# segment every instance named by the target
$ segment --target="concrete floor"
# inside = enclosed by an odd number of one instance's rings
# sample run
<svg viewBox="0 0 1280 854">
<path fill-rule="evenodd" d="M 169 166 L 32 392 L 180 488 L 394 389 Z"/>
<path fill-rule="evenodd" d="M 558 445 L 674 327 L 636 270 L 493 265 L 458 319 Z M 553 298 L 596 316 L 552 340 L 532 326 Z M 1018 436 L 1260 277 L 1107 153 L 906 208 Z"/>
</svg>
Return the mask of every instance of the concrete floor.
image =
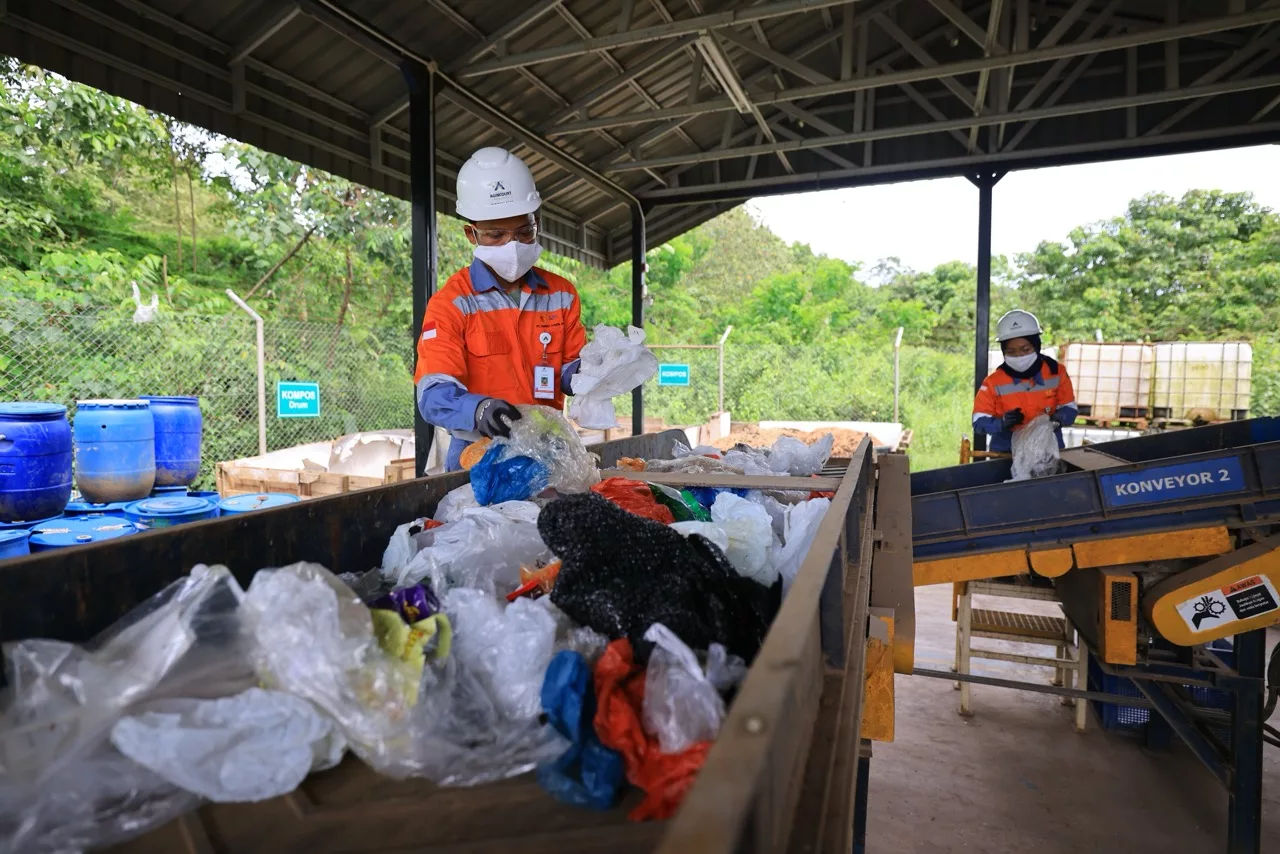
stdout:
<svg viewBox="0 0 1280 854">
<path fill-rule="evenodd" d="M 874 745 L 869 796 L 867 854 L 1028 854 L 1217 854 L 1226 850 L 1227 794 L 1180 741 L 1166 751 L 1146 750 L 1139 739 L 1103 732 L 1091 711 L 1086 734 L 1074 733 L 1071 709 L 1052 696 L 978 685 L 973 686 L 974 718 L 958 716 L 959 693 L 948 680 L 897 676 L 896 741 Z M 917 666 L 937 670 L 952 668 L 956 626 L 950 619 L 951 585 L 917 588 Z M 1264 751 L 1263 854 L 1280 853 L 1280 748 L 1265 746 Z M 973 663 L 973 673 L 1047 682 L 1049 670 L 981 659 Z M 1041 604 L 1002 599 L 977 606 L 1027 610 Z M 979 639 L 978 644 L 999 648 L 1000 642 Z"/>
</svg>

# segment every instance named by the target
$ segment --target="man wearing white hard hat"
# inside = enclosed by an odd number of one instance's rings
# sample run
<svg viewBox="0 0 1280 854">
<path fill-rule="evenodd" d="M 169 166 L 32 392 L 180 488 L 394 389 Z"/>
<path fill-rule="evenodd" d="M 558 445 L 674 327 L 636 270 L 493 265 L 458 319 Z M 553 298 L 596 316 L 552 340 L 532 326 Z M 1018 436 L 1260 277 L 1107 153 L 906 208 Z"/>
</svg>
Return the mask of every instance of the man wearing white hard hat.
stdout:
<svg viewBox="0 0 1280 854">
<path fill-rule="evenodd" d="M 543 250 L 538 243 L 540 197 L 532 175 L 524 162 L 504 149 L 491 147 L 477 150 L 458 173 L 456 213 L 467 222 L 462 229 L 475 250 L 473 263 L 453 274 L 428 303 L 417 346 L 416 391 L 419 408 L 426 422 L 448 429 L 452 437 L 446 460 L 447 470 L 459 470 L 461 452 L 477 438 L 508 436 L 511 422 L 522 418 L 516 404 L 537 404 L 562 409 L 585 342 L 579 295 L 570 281 L 534 266 Z"/>
<path fill-rule="evenodd" d="M 1004 362 L 985 379 L 976 396 L 973 411 L 973 429 L 990 435 L 989 451 L 1001 453 L 1011 453 L 1013 432 L 1041 415 L 1048 416 L 1059 429 L 1073 424 L 1078 414 L 1072 383 L 1065 369 L 1053 359 L 1042 353 L 1041 328 L 1036 317 L 1025 310 L 1012 310 L 997 321 L 996 336 L 1004 356 Z M 1064 447 L 1061 432 L 1057 433 L 1059 448 Z"/>
</svg>

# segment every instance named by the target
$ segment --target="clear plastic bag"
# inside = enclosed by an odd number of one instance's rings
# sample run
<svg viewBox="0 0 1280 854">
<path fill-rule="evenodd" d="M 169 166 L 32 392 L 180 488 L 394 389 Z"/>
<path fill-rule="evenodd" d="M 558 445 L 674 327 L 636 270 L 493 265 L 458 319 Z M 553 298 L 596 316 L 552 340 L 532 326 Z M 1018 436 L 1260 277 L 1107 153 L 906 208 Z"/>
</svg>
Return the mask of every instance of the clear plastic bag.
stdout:
<svg viewBox="0 0 1280 854">
<path fill-rule="evenodd" d="M 710 473 L 743 475 L 744 471 L 742 467 L 731 465 L 722 460 L 708 457 L 693 455 L 668 460 L 647 460 L 645 471 L 654 472 L 669 472 L 691 474 L 706 474 Z"/>
<path fill-rule="evenodd" d="M 775 537 L 780 541 L 785 531 L 786 510 L 789 505 L 784 504 L 771 494 L 757 490 L 748 491 L 746 499 L 762 507 L 766 512 L 771 520 Z"/>
<path fill-rule="evenodd" d="M 575 494 L 585 492 L 601 479 L 594 455 L 588 451 L 573 427 L 560 412 L 545 406 L 520 406 L 523 417 L 512 424 L 510 439 L 495 440 L 494 445 L 506 445 L 509 456 L 527 456 L 543 464 L 548 470 L 547 486 L 561 494 Z"/>
<path fill-rule="evenodd" d="M 774 542 L 772 521 L 767 511 L 760 505 L 728 492 L 721 492 L 716 498 L 710 510 L 713 522 L 721 526 L 727 535 L 728 543 L 725 553 L 731 564 L 745 577 L 750 578 L 767 587 L 772 586 L 778 575 L 777 568 L 770 563 L 769 558 Z"/>
<path fill-rule="evenodd" d="M 119 753 L 109 743 L 109 732 L 120 718 L 172 697 L 206 698 L 238 693 L 254 683 L 246 639 L 240 630 L 238 607 L 242 592 L 226 568 L 200 566 L 138 607 L 85 647 L 47 640 L 28 640 L 6 648 L 8 686 L 0 711 L 0 850 L 11 852 L 64 852 L 111 844 L 144 833 L 199 805 L 199 797 L 177 788 Z"/>
<path fill-rule="evenodd" d="M 257 572 L 244 598 L 242 609 L 245 626 L 254 643 L 252 653 L 255 667 L 265 687 L 284 691 L 310 701 L 332 718 L 356 754 L 378 772 L 400 778 L 416 770 L 410 720 L 419 692 L 418 673 L 412 664 L 390 657 L 379 647 L 369 609 L 339 580 L 319 564 L 299 563 L 282 568 Z"/>
<path fill-rule="evenodd" d="M 662 753 L 677 753 L 698 742 L 715 740 L 725 713 L 724 702 L 699 665 L 697 657 L 689 647 L 661 623 L 654 623 L 643 637 L 656 645 L 650 656 L 646 671 L 642 716 L 646 732 L 657 738 Z"/>
<path fill-rule="evenodd" d="M 540 508 L 532 502 L 506 502 L 490 507 L 477 507 L 464 510 L 456 520 L 426 532 L 417 538 L 423 546 L 406 565 L 398 570 L 384 566 L 384 575 L 400 588 L 427 580 L 438 596 L 455 587 L 470 587 L 505 593 L 520 586 L 520 567 L 550 561 L 551 555 L 538 533 L 537 520 Z"/>
<path fill-rule="evenodd" d="M 804 501 L 786 508 L 783 542 L 773 549 L 772 564 L 783 579 L 783 595 L 787 593 L 793 583 L 815 534 L 831 503 L 829 499 L 821 498 Z"/>
<path fill-rule="evenodd" d="M 705 668 L 705 673 L 708 680 L 722 695 L 734 689 L 745 679 L 748 669 L 743 659 L 735 655 L 728 654 L 724 646 L 714 642 L 709 648 Z"/>
<path fill-rule="evenodd" d="M 612 399 L 638 387 L 655 375 L 658 369 L 658 359 L 644 346 L 645 330 L 629 326 L 626 332 L 606 325 L 597 325 L 591 341 L 584 346 L 580 354 L 581 364 L 572 381 L 573 396 L 569 405 L 569 416 L 581 426 L 590 429 L 608 429 L 617 426 L 617 417 Z"/>
<path fill-rule="evenodd" d="M 447 493 L 437 506 L 434 516 L 435 520 L 444 523 L 455 521 L 462 516 L 463 511 L 480 506 L 475 497 L 472 485 L 468 483 Z"/>
<path fill-rule="evenodd" d="M 431 532 L 442 525 L 434 520 L 417 519 L 398 526 L 393 533 L 384 552 L 382 562 L 382 572 L 384 577 L 397 578 L 401 575 L 404 569 L 423 548 L 431 544 L 434 538 Z"/>
<path fill-rule="evenodd" d="M 768 467 L 776 473 L 802 477 L 818 474 L 829 459 L 834 445 L 834 435 L 829 433 L 811 446 L 795 438 L 784 436 L 778 438 L 770 450 L 768 460 Z"/>
<path fill-rule="evenodd" d="M 331 722 L 303 699 L 281 692 L 252 688 L 235 696 L 209 700 L 174 699 L 150 705 L 146 712 L 119 720 L 112 730 L 112 742 L 121 753 L 173 785 L 216 802 L 255 802 L 292 792 L 310 772 L 338 764 L 346 744 Z"/>
<path fill-rule="evenodd" d="M 540 692 L 546 669 L 555 651 L 557 620 L 540 601 L 521 598 L 503 606 L 489 593 L 478 589 L 456 588 L 445 597 L 444 608 L 454 626 L 453 653 L 459 664 L 475 674 L 493 699 L 497 710 L 506 717 L 513 719 L 535 718 L 541 710 Z"/>
<path fill-rule="evenodd" d="M 1057 442 L 1057 427 L 1047 415 L 1041 415 L 1013 432 L 1012 441 L 1012 476 L 1008 482 L 1027 480 L 1056 474 L 1059 468 L 1060 454 Z"/>
</svg>

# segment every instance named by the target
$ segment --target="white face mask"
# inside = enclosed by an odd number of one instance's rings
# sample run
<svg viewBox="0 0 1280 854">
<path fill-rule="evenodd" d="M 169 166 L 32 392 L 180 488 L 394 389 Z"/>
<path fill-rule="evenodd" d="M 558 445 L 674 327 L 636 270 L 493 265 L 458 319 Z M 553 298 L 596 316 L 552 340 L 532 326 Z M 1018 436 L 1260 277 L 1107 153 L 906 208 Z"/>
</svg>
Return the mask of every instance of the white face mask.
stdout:
<svg viewBox="0 0 1280 854">
<path fill-rule="evenodd" d="M 526 244 L 514 239 L 500 246 L 489 246 L 475 245 L 474 250 L 474 257 L 489 266 L 497 276 L 507 282 L 515 282 L 525 275 L 539 259 L 543 248 L 537 242 Z"/>
<path fill-rule="evenodd" d="M 1033 365 L 1038 357 L 1038 354 L 1033 354 L 1022 356 L 1006 356 L 1004 360 L 1007 365 L 1017 372 L 1025 372 Z"/>
</svg>

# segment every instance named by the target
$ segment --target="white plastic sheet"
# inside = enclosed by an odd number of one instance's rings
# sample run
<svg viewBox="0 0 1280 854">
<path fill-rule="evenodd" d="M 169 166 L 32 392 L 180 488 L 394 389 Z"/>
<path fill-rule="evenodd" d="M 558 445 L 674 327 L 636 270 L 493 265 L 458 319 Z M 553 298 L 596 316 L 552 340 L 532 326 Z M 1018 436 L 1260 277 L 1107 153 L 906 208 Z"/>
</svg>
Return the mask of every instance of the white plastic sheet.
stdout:
<svg viewBox="0 0 1280 854">
<path fill-rule="evenodd" d="M 1048 476 L 1056 474 L 1059 466 L 1060 458 L 1055 425 L 1046 415 L 1041 415 L 1013 432 L 1012 441 L 1012 474 L 1010 481 L 1019 481 Z"/>
<path fill-rule="evenodd" d="M 787 593 L 793 583 L 815 534 L 831 502 L 824 497 L 805 501 L 787 508 L 784 524 L 784 534 L 782 543 L 773 549 L 772 563 L 783 579 L 783 595 Z"/>
<path fill-rule="evenodd" d="M 136 308 L 132 319 L 134 323 L 144 323 L 153 321 L 158 313 L 158 294 L 152 292 L 150 304 L 143 304 L 141 297 L 139 287 L 136 282 L 131 282 L 132 294 Z"/>
<path fill-rule="evenodd" d="M 468 483 L 451 491 L 445 495 L 437 506 L 434 516 L 435 521 L 444 522 L 455 521 L 461 517 L 463 511 L 480 506 L 475 497 L 472 485 Z"/>
<path fill-rule="evenodd" d="M 345 743 L 330 720 L 320 715 L 308 701 L 281 692 L 252 688 L 236 696 L 209 700 L 175 699 L 152 705 L 143 713 L 121 719 L 112 730 L 112 742 L 121 753 L 173 785 L 216 802 L 254 802 L 292 792 L 311 771 L 334 766 L 340 761 Z"/>
<path fill-rule="evenodd" d="M 552 556 L 538 533 L 536 521 L 541 508 L 531 502 L 506 502 L 490 507 L 476 507 L 463 510 L 457 519 L 413 537 L 419 549 L 404 566 L 384 563 L 383 573 L 398 588 L 428 580 L 438 596 L 455 587 L 473 587 L 504 594 L 520 585 L 519 568 L 551 560 Z"/>
<path fill-rule="evenodd" d="M 662 753 L 677 753 L 698 742 L 715 740 L 725 713 L 725 705 L 716 688 L 703 672 L 693 651 L 662 623 L 653 623 L 643 637 L 656 645 L 650 656 L 646 671 L 642 718 L 646 731 L 657 738 Z"/>
<path fill-rule="evenodd" d="M 727 556 L 730 546 L 730 539 L 728 531 L 719 523 L 692 520 L 690 521 L 678 522 L 669 526 L 683 536 L 688 537 L 696 534 L 701 536 L 713 543 Z"/>
<path fill-rule="evenodd" d="M 769 562 L 770 552 L 774 545 L 772 521 L 767 511 L 760 505 L 728 492 L 718 494 L 710 510 L 712 520 L 723 528 L 728 538 L 726 556 L 735 569 L 745 577 L 750 578 L 767 587 L 772 586 L 778 576 L 777 568 Z"/>
<path fill-rule="evenodd" d="M 811 446 L 795 438 L 784 436 L 778 438 L 770 450 L 768 458 L 768 467 L 775 473 L 803 477 L 820 473 L 830 456 L 834 445 L 834 434 L 829 433 Z"/>
<path fill-rule="evenodd" d="M 580 351 L 581 365 L 572 380 L 573 395 L 569 407 L 569 416 L 581 426 L 590 429 L 608 429 L 617 426 L 617 415 L 612 401 L 614 397 L 632 391 L 654 376 L 658 369 L 658 360 L 644 345 L 645 331 L 629 326 L 625 334 L 619 329 L 605 325 L 595 327 L 593 339 Z"/>
</svg>

